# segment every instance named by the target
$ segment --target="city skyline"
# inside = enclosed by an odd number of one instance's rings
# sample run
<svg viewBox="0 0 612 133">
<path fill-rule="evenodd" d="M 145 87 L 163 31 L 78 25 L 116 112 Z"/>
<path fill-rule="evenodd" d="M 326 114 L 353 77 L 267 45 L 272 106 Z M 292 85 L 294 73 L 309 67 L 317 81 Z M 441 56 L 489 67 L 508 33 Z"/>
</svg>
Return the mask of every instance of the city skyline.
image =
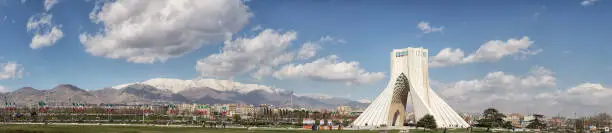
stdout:
<svg viewBox="0 0 612 133">
<path fill-rule="evenodd" d="M 571 116 L 573 112 L 583 115 L 611 111 L 612 83 L 612 62 L 606 58 L 611 56 L 612 30 L 608 26 L 612 21 L 612 2 L 605 0 L 563 1 L 549 0 L 489 1 L 485 0 L 467 1 L 360 1 L 269 1 L 252 0 L 202 1 L 112 1 L 0 0 L 0 91 L 7 92 L 28 86 L 38 89 L 50 89 L 59 84 L 71 84 L 89 90 L 93 90 L 161 78 L 188 80 L 207 79 L 229 80 L 244 84 L 256 84 L 293 91 L 297 94 L 340 97 L 364 101 L 373 100 L 384 88 L 389 79 L 390 69 L 388 56 L 390 50 L 408 47 L 421 47 L 429 49 L 431 86 L 449 105 L 459 112 L 479 112 L 491 106 L 505 112 L 555 114 Z"/>
</svg>

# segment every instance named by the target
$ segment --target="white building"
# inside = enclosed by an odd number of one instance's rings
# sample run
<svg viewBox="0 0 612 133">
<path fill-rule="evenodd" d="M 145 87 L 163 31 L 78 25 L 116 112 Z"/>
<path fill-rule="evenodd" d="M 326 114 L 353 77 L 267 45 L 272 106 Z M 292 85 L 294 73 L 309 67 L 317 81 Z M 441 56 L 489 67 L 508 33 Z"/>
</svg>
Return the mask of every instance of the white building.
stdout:
<svg viewBox="0 0 612 133">
<path fill-rule="evenodd" d="M 412 104 L 414 115 L 417 121 L 427 114 L 434 116 L 438 127 L 457 128 L 469 126 L 467 122 L 462 119 L 453 109 L 430 88 L 428 74 L 428 50 L 421 48 L 407 48 L 403 49 L 394 49 L 390 56 L 391 60 L 391 76 L 387 86 L 382 92 L 356 120 L 352 124 L 355 126 L 379 126 L 383 125 L 390 126 L 402 126 L 406 117 L 406 104 Z M 403 83 L 407 83 L 409 86 L 403 86 Z M 403 74 L 406 78 L 400 78 Z"/>
</svg>

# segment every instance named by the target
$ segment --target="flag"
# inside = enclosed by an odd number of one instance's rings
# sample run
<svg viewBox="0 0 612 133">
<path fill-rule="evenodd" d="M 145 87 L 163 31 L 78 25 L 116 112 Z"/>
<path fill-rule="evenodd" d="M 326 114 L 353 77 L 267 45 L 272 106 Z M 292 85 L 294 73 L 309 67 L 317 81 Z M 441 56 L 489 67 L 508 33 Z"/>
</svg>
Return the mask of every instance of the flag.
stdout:
<svg viewBox="0 0 612 133">
<path fill-rule="evenodd" d="M 40 102 L 38 103 L 40 107 L 39 110 L 39 112 L 46 112 L 48 108 L 46 103 L 45 102 L 41 100 L 42 101 L 38 101 Z"/>
<path fill-rule="evenodd" d="M 207 111 L 208 105 L 199 105 L 197 106 L 198 108 L 198 114 L 203 115 L 205 115 L 209 112 Z"/>
<path fill-rule="evenodd" d="M 178 111 L 174 109 L 176 109 L 176 106 L 174 104 L 170 104 L 169 106 L 168 104 L 169 113 L 178 113 Z"/>
<path fill-rule="evenodd" d="M 5 110 L 12 111 L 12 110 L 16 110 L 16 104 L 14 103 L 5 102 Z"/>
<path fill-rule="evenodd" d="M 151 107 L 147 104 L 145 104 L 145 113 L 150 113 L 151 112 L 151 108 L 153 107 Z"/>
<path fill-rule="evenodd" d="M 108 113 L 114 112 L 112 111 L 114 110 L 112 106 L 114 105 L 110 104 L 105 104 L 105 111 Z"/>
</svg>

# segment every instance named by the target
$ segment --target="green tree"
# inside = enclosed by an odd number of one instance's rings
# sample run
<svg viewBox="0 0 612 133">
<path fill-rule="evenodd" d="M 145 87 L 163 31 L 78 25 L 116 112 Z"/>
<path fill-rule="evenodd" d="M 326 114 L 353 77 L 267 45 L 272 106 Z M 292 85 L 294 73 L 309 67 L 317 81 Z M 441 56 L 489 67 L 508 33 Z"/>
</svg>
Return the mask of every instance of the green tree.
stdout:
<svg viewBox="0 0 612 133">
<path fill-rule="evenodd" d="M 349 126 L 350 122 L 348 119 L 344 119 L 342 122 L 342 125 L 346 127 L 347 126 Z"/>
<path fill-rule="evenodd" d="M 606 113 L 600 113 L 596 116 L 595 116 L 593 121 L 594 121 L 597 127 L 605 127 L 610 126 L 610 120 L 612 119 L 611 116 Z"/>
<path fill-rule="evenodd" d="M 543 120 L 544 116 L 539 114 L 534 114 L 535 119 L 529 121 L 531 122 L 527 125 L 527 128 L 534 129 L 540 129 L 545 127 L 547 126 L 543 123 L 542 118 Z"/>
<path fill-rule="evenodd" d="M 234 122 L 239 123 L 241 120 L 241 116 L 239 114 L 235 114 L 231 117 L 233 117 L 232 120 L 233 118 Z"/>
<path fill-rule="evenodd" d="M 436 122 L 435 118 L 431 115 L 428 114 L 426 115 L 420 119 L 417 123 L 417 127 L 422 127 L 425 129 L 423 130 L 428 129 L 433 129 L 437 128 Z"/>
<path fill-rule="evenodd" d="M 492 108 L 487 108 L 483 113 L 483 118 L 477 121 L 479 122 L 478 126 L 482 127 L 486 127 L 488 133 L 490 130 L 490 128 L 503 127 L 504 123 L 504 122 L 503 118 L 506 116 L 501 113 L 499 113 L 496 109 Z"/>
<path fill-rule="evenodd" d="M 506 129 L 513 129 L 514 127 L 510 121 L 505 121 L 502 127 Z"/>
<path fill-rule="evenodd" d="M 583 133 L 584 131 L 584 127 L 585 129 L 584 124 L 584 120 L 580 119 L 576 119 L 575 121 L 574 119 L 574 128 L 576 129 L 576 133 Z"/>
</svg>

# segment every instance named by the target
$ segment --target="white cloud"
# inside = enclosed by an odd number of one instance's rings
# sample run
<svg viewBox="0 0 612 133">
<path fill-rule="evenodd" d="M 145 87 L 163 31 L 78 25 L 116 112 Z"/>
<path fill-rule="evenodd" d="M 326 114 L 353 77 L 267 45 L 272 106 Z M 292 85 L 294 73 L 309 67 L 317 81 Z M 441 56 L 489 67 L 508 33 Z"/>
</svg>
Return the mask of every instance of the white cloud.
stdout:
<svg viewBox="0 0 612 133">
<path fill-rule="evenodd" d="M 37 49 L 54 45 L 57 41 L 63 37 L 63 33 L 61 30 L 61 25 L 56 25 L 52 23 L 52 15 L 50 14 L 46 14 L 42 13 L 44 14 L 38 14 L 30 17 L 28 21 L 26 26 L 28 31 L 34 33 L 34 36 L 30 44 L 30 48 L 35 49 Z"/>
<path fill-rule="evenodd" d="M 253 37 L 239 37 L 232 41 L 226 41 L 221 53 L 211 55 L 203 59 L 198 60 L 195 68 L 202 76 L 209 77 L 215 77 L 230 78 L 239 74 L 250 73 L 251 76 L 256 79 L 261 79 L 265 76 L 272 75 L 275 70 L 278 66 L 292 62 L 296 59 L 305 60 L 314 57 L 321 48 L 321 44 L 330 43 L 346 43 L 346 41 L 328 36 L 321 37 L 318 41 L 309 41 L 303 44 L 301 48 L 296 51 L 289 50 L 290 46 L 297 38 L 297 32 L 291 31 L 283 32 L 271 29 L 257 30 L 260 31 L 258 35 Z"/>
<path fill-rule="evenodd" d="M 257 25 L 250 30 L 252 31 L 259 31 L 263 30 L 263 27 L 261 25 Z"/>
<path fill-rule="evenodd" d="M 131 83 L 119 85 L 111 87 L 117 89 L 121 89 L 130 85 L 137 84 L 144 84 L 153 86 L 157 88 L 164 89 L 177 93 L 186 90 L 196 88 L 210 88 L 219 91 L 230 91 L 244 93 L 248 93 L 254 91 L 263 91 L 272 93 L 275 92 L 287 92 L 286 90 L 259 84 L 246 84 L 229 80 L 223 80 L 207 78 L 199 78 L 191 80 L 187 80 L 166 78 L 155 78 L 143 82 Z"/>
<path fill-rule="evenodd" d="M 590 115 L 588 114 L 580 114 L 587 112 L 606 112 L 612 109 L 609 105 L 612 105 L 612 101 L 608 100 L 612 95 L 612 88 L 595 83 L 583 83 L 576 86 L 565 89 L 557 89 L 556 78 L 555 73 L 546 68 L 536 66 L 531 69 L 527 75 L 520 76 L 499 71 L 490 73 L 480 79 L 466 80 L 462 80 L 450 83 L 441 83 L 432 81 L 432 87 L 451 105 L 457 110 L 463 112 L 480 112 L 486 108 L 493 107 L 505 113 L 512 113 L 516 112 L 523 113 L 539 113 L 547 115 L 555 115 L 559 113 L 562 115 L 570 115 L 574 112 L 578 112 L 578 115 Z"/>
<path fill-rule="evenodd" d="M 531 69 L 528 75 L 520 76 L 510 74 L 500 71 L 488 73 L 483 79 L 463 80 L 448 84 L 438 83 L 442 85 L 431 86 L 434 87 L 439 87 L 438 91 L 441 96 L 445 97 L 450 104 L 456 106 L 459 110 L 466 111 L 479 112 L 483 109 L 493 105 L 498 106 L 504 110 L 509 111 L 523 111 L 510 108 L 514 105 L 527 105 L 527 101 L 531 100 L 533 92 L 544 91 L 556 87 L 556 78 L 551 70 L 543 67 L 538 67 L 536 66 Z"/>
<path fill-rule="evenodd" d="M 317 52 L 318 51 L 322 48 L 321 45 L 324 44 L 343 44 L 348 42 L 343 39 L 339 39 L 329 36 L 322 36 L 318 41 L 314 42 L 310 42 L 310 41 L 302 45 L 302 46 L 298 52 L 297 54 L 297 58 L 300 59 L 309 59 L 315 56 Z"/>
<path fill-rule="evenodd" d="M 332 43 L 332 44 L 334 43 L 343 44 L 348 42 L 345 40 L 340 38 L 336 38 L 328 35 L 329 36 L 324 36 L 320 38 L 319 42 L 322 43 Z"/>
<path fill-rule="evenodd" d="M 530 40 L 526 35 L 520 39 L 511 38 L 506 41 L 500 40 L 492 40 L 487 42 L 479 47 L 475 52 L 465 56 L 464 52 L 460 49 L 446 48 L 442 49 L 439 53 L 432 57 L 431 56 L 430 67 L 442 67 L 468 63 L 481 62 L 485 61 L 492 62 L 498 61 L 504 57 L 513 55 L 517 55 L 519 59 L 523 59 L 530 55 L 535 55 L 543 51 L 541 49 L 533 50 L 528 49 L 533 45 L 534 42 Z"/>
<path fill-rule="evenodd" d="M 115 59 L 124 59 L 129 62 L 138 63 L 153 63 L 158 61 L 163 62 L 170 58 L 180 56 L 200 48 L 206 44 L 213 44 L 231 38 L 233 34 L 241 30 L 248 21 L 253 16 L 248 7 L 240 0 L 152 0 L 130 0 L 126 1 L 115 1 L 102 3 L 103 5 L 95 7 L 90 14 L 90 19 L 96 23 L 103 23 L 104 29 L 97 33 L 82 33 L 79 40 L 84 44 L 86 51 L 92 55 Z"/>
<path fill-rule="evenodd" d="M 436 32 L 440 32 L 445 28 L 442 26 L 438 27 L 434 27 L 430 26 L 430 24 L 428 22 L 422 21 L 417 24 L 417 28 L 419 28 L 424 34 Z"/>
<path fill-rule="evenodd" d="M 360 99 L 362 100 L 358 100 L 358 102 L 363 103 L 370 103 L 373 101 L 366 99 Z"/>
<path fill-rule="evenodd" d="M 44 7 L 46 11 L 49 11 L 55 4 L 59 3 L 59 0 L 45 0 L 44 3 Z M 24 2 L 26 1 L 22 1 L 22 3 Z"/>
<path fill-rule="evenodd" d="M 357 84 L 366 84 L 375 82 L 384 78 L 384 73 L 380 72 L 367 72 L 359 66 L 359 62 L 353 61 L 351 62 L 339 61 L 337 55 L 332 55 L 327 57 L 318 59 L 312 62 L 303 64 L 289 64 L 284 66 L 278 71 L 274 72 L 274 77 L 279 79 L 292 78 L 306 78 L 311 80 L 322 81 L 336 82 L 340 82 L 344 83 L 348 85 Z"/>
<path fill-rule="evenodd" d="M 535 99 L 545 101 L 550 104 L 553 104 L 567 112 L 596 112 L 609 111 L 612 107 L 608 106 L 612 104 L 612 100 L 611 102 L 608 97 L 612 96 L 612 88 L 607 88 L 600 84 L 594 83 L 584 83 L 570 88 L 564 91 L 548 92 L 539 93 Z"/>
<path fill-rule="evenodd" d="M 0 86 L 0 93 L 6 93 L 11 91 L 9 90 L 7 90 L 9 89 L 1 85 Z"/>
<path fill-rule="evenodd" d="M 335 98 L 331 96 L 326 94 L 309 93 L 304 93 L 306 94 L 295 94 L 296 96 L 301 97 L 306 97 L 316 99 L 323 100 Z"/>
<path fill-rule="evenodd" d="M 6 62 L 8 63 L 0 64 L 0 80 L 9 79 L 13 78 L 13 79 L 17 78 L 19 79 L 23 77 L 23 71 L 24 69 L 22 65 L 15 62 Z"/>
<path fill-rule="evenodd" d="M 211 55 L 206 58 L 198 60 L 195 68 L 202 76 L 221 77 L 230 77 L 239 74 L 249 72 L 255 69 L 259 69 L 252 76 L 256 78 L 260 78 L 265 75 L 269 75 L 273 71 L 273 67 L 290 62 L 294 59 L 295 54 L 291 52 L 286 52 L 286 50 L 297 37 L 297 33 L 293 31 L 290 31 L 282 33 L 278 31 L 270 29 L 265 29 L 256 36 L 251 38 L 242 37 L 231 41 L 226 41 L 221 53 Z"/>
<path fill-rule="evenodd" d="M 315 56 L 318 50 L 321 49 L 321 46 L 315 43 L 309 42 L 308 42 L 304 44 L 303 45 L 298 52 L 297 57 L 299 59 L 308 59 Z"/>
<path fill-rule="evenodd" d="M 590 6 L 595 4 L 595 2 L 599 1 L 597 0 L 583 0 L 581 3 L 582 6 Z"/>
</svg>

